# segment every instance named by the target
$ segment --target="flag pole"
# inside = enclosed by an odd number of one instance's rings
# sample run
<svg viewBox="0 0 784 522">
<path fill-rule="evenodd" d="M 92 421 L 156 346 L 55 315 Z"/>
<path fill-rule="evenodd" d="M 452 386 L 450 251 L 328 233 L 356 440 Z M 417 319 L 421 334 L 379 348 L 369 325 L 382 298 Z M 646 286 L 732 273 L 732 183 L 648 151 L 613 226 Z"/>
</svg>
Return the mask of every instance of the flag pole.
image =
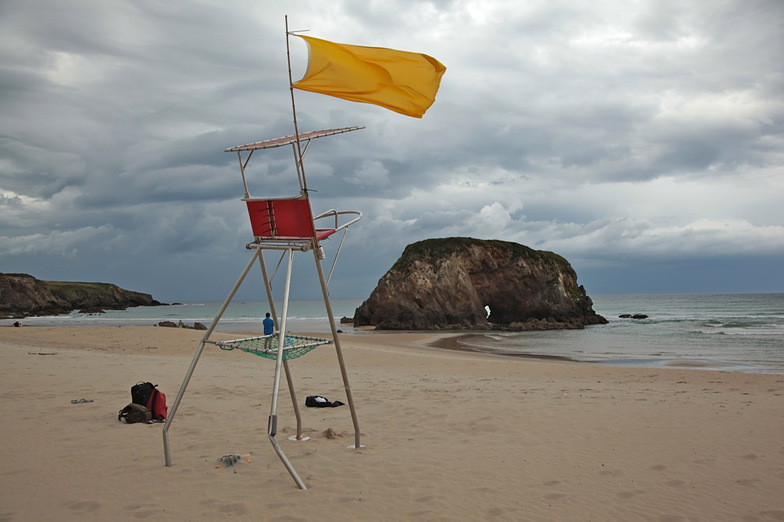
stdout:
<svg viewBox="0 0 784 522">
<path fill-rule="evenodd" d="M 305 176 L 303 161 L 303 157 L 297 118 L 294 92 L 289 39 L 290 35 L 288 23 L 288 16 L 285 14 L 286 43 L 287 57 L 288 73 L 292 112 L 293 121 L 296 140 L 295 160 L 295 164 L 300 181 L 301 188 L 307 195 L 307 184 Z"/>
</svg>

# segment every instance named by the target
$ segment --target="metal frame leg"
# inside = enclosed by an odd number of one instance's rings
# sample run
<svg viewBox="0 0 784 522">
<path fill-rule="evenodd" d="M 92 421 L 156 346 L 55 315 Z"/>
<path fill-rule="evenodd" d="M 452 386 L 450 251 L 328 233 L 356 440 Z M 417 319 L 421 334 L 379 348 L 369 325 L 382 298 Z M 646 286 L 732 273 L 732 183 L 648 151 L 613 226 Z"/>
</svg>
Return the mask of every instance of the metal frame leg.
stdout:
<svg viewBox="0 0 784 522">
<path fill-rule="evenodd" d="M 282 318 L 278 335 L 278 347 L 272 397 L 268 427 L 268 437 L 280 459 L 300 489 L 308 489 L 280 447 L 275 437 L 277 432 L 277 404 L 279 395 L 281 371 L 283 364 L 283 359 L 285 343 L 285 334 L 288 310 L 290 289 L 290 284 L 293 260 L 293 249 L 287 249 L 288 256 L 287 271 L 284 289 Z"/>
<path fill-rule="evenodd" d="M 360 441 L 360 429 L 346 369 L 339 337 L 335 323 L 327 286 L 317 248 L 313 248 L 314 257 L 321 286 L 327 313 L 334 341 L 335 347 L 349 407 L 355 432 L 355 442 L 352 449 L 358 449 L 362 447 Z"/>
<path fill-rule="evenodd" d="M 221 307 L 201 341 L 199 345 L 192 361 L 187 371 L 179 391 L 169 412 L 162 431 L 164 447 L 165 463 L 166 467 L 171 467 L 171 458 L 169 437 L 168 432 L 177 411 L 180 403 L 204 348 L 206 342 L 212 334 L 219 321 L 235 295 L 251 268 L 255 262 L 256 258 L 260 256 L 260 251 L 257 251 L 251 258 Z"/>
<path fill-rule="evenodd" d="M 284 360 L 283 365 L 285 372 L 288 386 L 296 419 L 297 427 L 295 436 L 290 437 L 290 440 L 298 440 L 302 441 L 309 440 L 309 437 L 302 437 L 302 420 L 291 373 L 288 361 Z M 263 253 L 263 251 L 259 250 L 261 253 L 259 257 L 259 261 L 264 281 L 265 290 L 268 298 L 271 314 L 275 324 L 279 326 L 278 318 L 275 307 L 274 299 L 272 291 L 271 282 L 269 278 Z"/>
</svg>

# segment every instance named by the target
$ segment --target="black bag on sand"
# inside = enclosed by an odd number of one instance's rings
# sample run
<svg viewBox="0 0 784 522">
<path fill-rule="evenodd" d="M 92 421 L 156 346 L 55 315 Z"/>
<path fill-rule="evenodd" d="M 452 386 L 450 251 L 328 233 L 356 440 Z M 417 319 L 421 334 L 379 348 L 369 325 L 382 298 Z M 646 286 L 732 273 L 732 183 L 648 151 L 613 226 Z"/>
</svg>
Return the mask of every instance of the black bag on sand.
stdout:
<svg viewBox="0 0 784 522">
<path fill-rule="evenodd" d="M 149 382 L 138 382 L 137 384 L 131 387 L 132 402 L 146 407 L 149 401 L 151 395 L 155 389 L 155 385 Z"/>
<path fill-rule="evenodd" d="M 136 423 L 146 423 L 152 421 L 152 412 L 144 406 L 134 403 L 130 403 L 126 407 L 119 411 L 118 417 L 118 421 L 125 420 L 127 424 Z"/>
<path fill-rule="evenodd" d="M 308 407 L 336 407 L 341 406 L 345 403 L 338 401 L 331 402 L 323 396 L 309 396 L 306 398 L 305 405 Z"/>
</svg>

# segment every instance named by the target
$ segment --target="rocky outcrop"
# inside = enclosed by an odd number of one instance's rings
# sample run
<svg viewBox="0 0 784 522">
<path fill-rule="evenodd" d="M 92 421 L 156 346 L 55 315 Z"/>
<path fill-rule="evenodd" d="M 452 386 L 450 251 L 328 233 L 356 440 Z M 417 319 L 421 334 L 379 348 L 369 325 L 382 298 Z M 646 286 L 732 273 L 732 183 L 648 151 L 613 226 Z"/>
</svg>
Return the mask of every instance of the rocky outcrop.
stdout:
<svg viewBox="0 0 784 522">
<path fill-rule="evenodd" d="M 100 311 L 104 309 L 122 310 L 130 307 L 141 306 L 157 306 L 162 304 L 153 299 L 151 295 L 122 289 L 113 284 L 97 283 L 42 281 L 26 274 L 0 274 L 0 316 L 19 318 L 33 316 L 67 314 L 73 310 Z"/>
<path fill-rule="evenodd" d="M 565 258 L 551 252 L 540 251 L 512 242 L 466 238 L 446 238 L 425 240 L 409 245 L 401 257 L 381 279 L 369 298 L 355 311 L 354 326 L 374 326 L 378 329 L 490 329 L 528 330 L 582 328 L 587 325 L 608 323 L 606 319 L 593 311 L 592 304 L 583 287 L 577 285 L 577 275 Z M 490 309 L 489 317 L 485 307 Z"/>
<path fill-rule="evenodd" d="M 157 324 L 157 326 L 161 327 L 180 328 L 200 330 L 207 330 L 207 326 L 200 322 L 196 322 L 191 326 L 184 323 L 181 319 L 177 324 L 171 321 L 162 321 Z"/>
</svg>

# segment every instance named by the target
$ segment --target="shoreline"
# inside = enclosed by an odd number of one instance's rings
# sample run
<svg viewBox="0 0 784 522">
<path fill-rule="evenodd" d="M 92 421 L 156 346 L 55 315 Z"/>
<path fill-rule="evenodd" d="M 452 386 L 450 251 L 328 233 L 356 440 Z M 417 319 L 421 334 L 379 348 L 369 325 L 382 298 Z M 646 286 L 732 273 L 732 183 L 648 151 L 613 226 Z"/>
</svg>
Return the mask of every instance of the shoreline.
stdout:
<svg viewBox="0 0 784 522">
<path fill-rule="evenodd" d="M 607 325 L 590 326 L 583 329 L 516 332 L 495 331 L 441 330 L 429 332 L 444 337 L 473 334 L 446 348 L 475 351 L 510 358 L 538 358 L 596 364 L 650 368 L 689 368 L 713 371 L 731 371 L 743 373 L 784 374 L 784 318 L 780 314 L 783 294 L 770 294 L 626 296 L 602 297 L 597 312 L 609 318 L 628 312 L 644 312 L 650 318 L 638 321 L 614 319 Z M 210 325 L 221 303 L 204 301 L 169 307 L 166 317 L 156 315 L 162 307 L 129 309 L 124 312 L 108 312 L 102 317 L 74 316 L 62 321 L 46 319 L 24 321 L 22 326 L 152 326 L 162 320 L 182 321 L 189 326 L 196 321 Z M 259 301 L 235 301 L 217 326 L 216 331 L 236 336 L 260 330 L 259 319 L 267 305 Z M 315 300 L 295 300 L 289 310 L 287 329 L 293 332 L 315 332 L 322 337 L 331 331 L 326 317 L 321 317 L 323 302 Z M 333 300 L 335 317 L 352 317 L 358 300 Z M 382 335 L 376 332 L 341 323 L 337 329 L 345 335 Z"/>
<path fill-rule="evenodd" d="M 503 349 L 496 349 L 470 344 L 471 340 L 493 338 L 484 332 L 428 331 L 405 331 L 389 330 L 377 331 L 370 329 L 360 328 L 343 331 L 338 326 L 338 331 L 344 341 L 354 339 L 365 339 L 369 337 L 398 336 L 407 336 L 411 339 L 426 337 L 431 341 L 419 346 L 465 353 L 472 353 L 504 358 L 522 359 L 591 365 L 669 370 L 674 369 L 683 369 L 714 372 L 718 371 L 762 375 L 784 375 L 784 368 L 773 365 L 754 364 L 740 361 L 727 361 L 684 356 L 660 358 L 620 357 L 603 360 L 586 360 L 564 355 L 533 353 Z M 38 330 L 45 333 L 41 336 L 29 336 L 48 338 L 50 331 L 62 330 L 111 331 L 117 329 L 152 329 L 167 332 L 160 335 L 164 338 L 177 337 L 173 332 L 184 331 L 195 333 L 197 340 L 202 338 L 205 332 L 188 327 L 170 327 L 154 325 L 120 325 L 106 326 L 60 325 L 56 326 L 32 325 L 16 328 L 10 325 L 5 325 L 10 329 Z M 229 330 L 217 331 L 213 332 L 213 338 L 223 340 L 233 339 L 238 337 L 259 335 L 258 331 Z M 302 335 L 331 338 L 331 332 L 315 331 L 297 331 Z M 0 332 L 7 329 L 0 325 Z"/>
<path fill-rule="evenodd" d="M 472 333 L 466 334 L 443 334 L 452 336 L 448 337 L 441 337 L 429 343 L 429 346 L 443 349 L 499 356 L 554 361 L 560 361 L 587 364 L 592 364 L 591 362 L 581 361 L 567 356 L 525 353 L 487 349 L 461 342 L 475 338 L 485 338 L 487 335 Z"/>
</svg>

